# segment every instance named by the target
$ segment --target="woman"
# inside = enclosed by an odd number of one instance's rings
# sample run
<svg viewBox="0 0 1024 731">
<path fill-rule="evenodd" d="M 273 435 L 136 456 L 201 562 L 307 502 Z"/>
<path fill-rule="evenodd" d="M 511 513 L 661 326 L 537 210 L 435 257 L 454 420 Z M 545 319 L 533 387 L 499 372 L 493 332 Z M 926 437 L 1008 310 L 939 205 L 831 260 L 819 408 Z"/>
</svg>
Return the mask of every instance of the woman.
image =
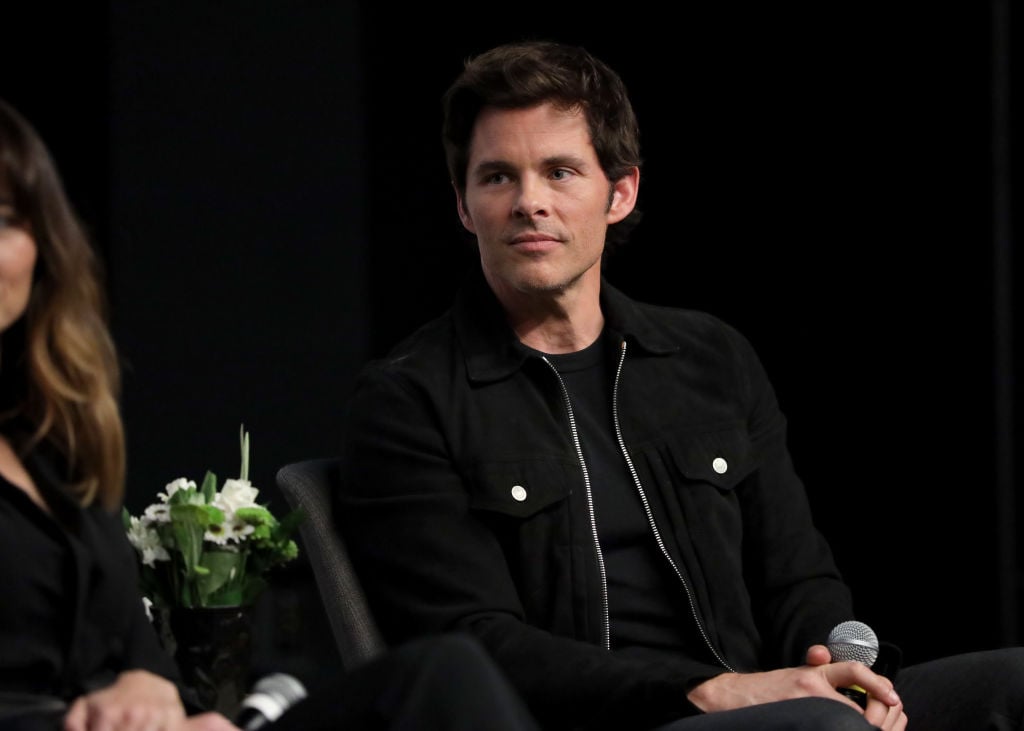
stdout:
<svg viewBox="0 0 1024 731">
<path fill-rule="evenodd" d="M 138 586 L 136 557 L 124 533 L 119 513 L 124 491 L 125 447 L 118 403 L 119 365 L 108 326 L 99 264 L 66 197 L 50 154 L 36 132 L 16 110 L 0 99 L 0 588 L 0 729 L 88 731 L 238 731 L 227 718 L 182 701 L 191 697 L 146 616 Z M 537 726 L 481 648 L 469 637 L 443 636 L 398 647 L 354 673 L 332 680 L 263 729 L 277 731 L 416 729 L 534 731 Z"/>
<path fill-rule="evenodd" d="M 113 727 L 130 717 L 137 727 L 172 728 L 185 722 L 185 711 L 175 683 L 177 669 L 162 650 L 147 619 L 136 584 L 123 578 L 135 574 L 134 556 L 127 546 L 117 512 L 124 493 L 125 447 L 118 405 L 119 365 L 108 328 L 99 264 L 65 195 L 50 155 L 33 128 L 10 106 L 0 100 L 0 484 L 0 582 L 6 598 L 0 604 L 0 723 L 39 726 L 65 716 L 66 729 L 95 728 L 101 719 Z M 189 728 L 233 729 L 224 717 L 206 714 L 190 722 Z"/>
</svg>

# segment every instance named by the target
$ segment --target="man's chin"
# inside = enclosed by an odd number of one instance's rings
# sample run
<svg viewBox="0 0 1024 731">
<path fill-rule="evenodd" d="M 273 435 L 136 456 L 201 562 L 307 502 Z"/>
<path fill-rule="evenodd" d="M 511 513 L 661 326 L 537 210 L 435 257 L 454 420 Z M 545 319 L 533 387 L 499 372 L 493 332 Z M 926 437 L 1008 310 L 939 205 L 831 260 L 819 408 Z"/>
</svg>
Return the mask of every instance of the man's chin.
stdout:
<svg viewBox="0 0 1024 731">
<path fill-rule="evenodd" d="M 540 276 L 528 276 L 514 279 L 510 284 L 517 291 L 522 294 L 530 294 L 540 296 L 548 295 L 552 296 L 561 295 L 571 288 L 573 284 L 579 281 L 579 277 L 568 279 L 564 277 Z"/>
<path fill-rule="evenodd" d="M 586 277 L 589 269 L 581 273 L 572 273 L 536 266 L 518 268 L 514 270 L 496 271 L 488 272 L 485 268 L 485 276 L 491 287 L 500 296 L 503 292 L 514 297 L 551 298 L 560 297 L 581 284 Z"/>
</svg>

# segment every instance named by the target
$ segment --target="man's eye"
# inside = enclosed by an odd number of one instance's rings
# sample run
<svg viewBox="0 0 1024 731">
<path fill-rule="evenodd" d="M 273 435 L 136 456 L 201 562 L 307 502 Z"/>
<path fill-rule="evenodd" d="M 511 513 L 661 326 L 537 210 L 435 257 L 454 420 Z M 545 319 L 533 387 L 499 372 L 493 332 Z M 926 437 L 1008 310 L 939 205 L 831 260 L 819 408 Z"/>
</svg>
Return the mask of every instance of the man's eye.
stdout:
<svg viewBox="0 0 1024 731">
<path fill-rule="evenodd" d="M 554 169 L 551 175 L 553 179 L 558 180 L 563 180 L 569 178 L 571 175 L 571 171 L 564 169 Z"/>
</svg>

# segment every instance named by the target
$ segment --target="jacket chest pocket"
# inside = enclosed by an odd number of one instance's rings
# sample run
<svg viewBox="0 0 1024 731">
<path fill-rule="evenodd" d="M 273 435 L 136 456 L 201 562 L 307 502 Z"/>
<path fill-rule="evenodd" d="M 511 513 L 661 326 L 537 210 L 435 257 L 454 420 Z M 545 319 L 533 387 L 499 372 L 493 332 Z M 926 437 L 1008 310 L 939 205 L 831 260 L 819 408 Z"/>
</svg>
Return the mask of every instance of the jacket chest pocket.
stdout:
<svg viewBox="0 0 1024 731">
<path fill-rule="evenodd" d="M 753 448 L 746 430 L 740 426 L 717 430 L 676 435 L 667 442 L 667 455 L 673 467 L 683 479 L 682 486 L 708 485 L 721 492 L 730 492 L 753 471 Z"/>
<path fill-rule="evenodd" d="M 579 466 L 559 459 L 526 460 L 478 463 L 470 479 L 470 509 L 499 539 L 510 565 L 516 567 L 513 572 L 527 576 L 536 571 L 544 571 L 543 564 L 565 554 L 574 534 L 574 514 L 578 512 L 572 508 L 576 484 L 580 493 L 583 489 Z"/>
<path fill-rule="evenodd" d="M 756 464 L 753 446 L 743 426 L 730 426 L 719 429 L 669 434 L 651 468 L 659 475 L 660 492 L 667 501 L 676 503 L 696 550 L 701 551 L 701 547 L 717 552 L 734 553 L 743 540 L 743 510 L 740 493 L 737 488 L 755 472 Z"/>
<path fill-rule="evenodd" d="M 572 634 L 572 602 L 574 594 L 571 590 L 582 550 L 573 546 L 573 536 L 580 534 L 578 510 L 572 509 L 572 500 L 584 490 L 579 466 L 559 459 L 530 460 L 480 463 L 472 469 L 468 482 L 470 489 L 470 508 L 475 517 L 490 530 L 501 545 L 510 575 L 517 588 L 526 617 L 533 623 Z M 582 554 L 588 562 L 594 556 L 589 550 Z"/>
<path fill-rule="evenodd" d="M 572 491 L 572 479 L 579 480 L 579 466 L 555 459 L 490 462 L 480 463 L 469 469 L 470 505 L 472 510 L 513 519 L 525 519 L 547 510 L 565 501 Z"/>
</svg>

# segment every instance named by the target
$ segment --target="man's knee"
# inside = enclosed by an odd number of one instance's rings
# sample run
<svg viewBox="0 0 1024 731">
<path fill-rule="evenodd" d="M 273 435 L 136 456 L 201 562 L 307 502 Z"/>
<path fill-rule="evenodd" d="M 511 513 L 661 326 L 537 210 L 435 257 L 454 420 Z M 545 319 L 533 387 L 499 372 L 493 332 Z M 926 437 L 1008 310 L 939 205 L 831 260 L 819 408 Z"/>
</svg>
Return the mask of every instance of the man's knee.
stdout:
<svg viewBox="0 0 1024 731">
<path fill-rule="evenodd" d="M 797 714 L 800 720 L 792 727 L 794 731 L 867 731 L 878 728 L 869 723 L 860 712 L 839 701 L 823 698 L 814 697 L 795 701 L 802 706 Z"/>
<path fill-rule="evenodd" d="M 489 656 L 479 640 L 469 634 L 457 632 L 421 637 L 409 643 L 410 651 L 419 654 L 427 656 L 434 662 L 450 663 L 460 666 L 476 666 L 485 665 L 490 662 Z"/>
<path fill-rule="evenodd" d="M 418 668 L 420 673 L 425 673 L 438 677 L 458 677 L 465 678 L 467 682 L 494 682 L 501 673 L 487 651 L 478 639 L 466 633 L 453 632 L 449 633 L 427 636 L 413 640 L 398 648 L 398 652 L 406 656 L 408 662 Z"/>
</svg>

